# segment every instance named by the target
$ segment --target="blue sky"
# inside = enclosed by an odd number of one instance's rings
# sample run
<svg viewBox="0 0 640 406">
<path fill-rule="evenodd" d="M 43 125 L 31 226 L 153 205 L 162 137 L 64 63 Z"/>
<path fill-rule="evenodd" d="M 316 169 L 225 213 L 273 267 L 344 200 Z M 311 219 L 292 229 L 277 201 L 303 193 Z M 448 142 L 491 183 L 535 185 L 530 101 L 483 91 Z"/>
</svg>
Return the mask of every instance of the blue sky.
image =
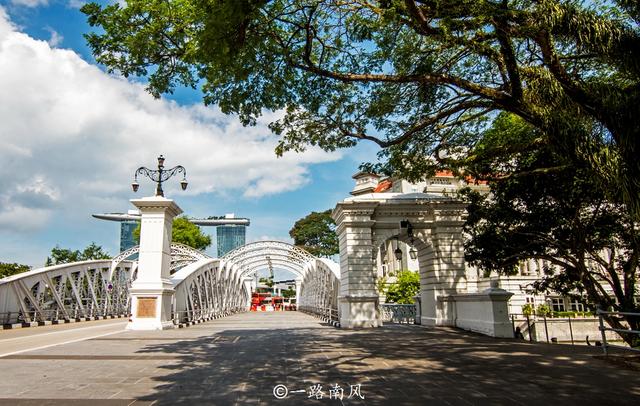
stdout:
<svg viewBox="0 0 640 406">
<path fill-rule="evenodd" d="M 81 35 L 90 29 L 78 8 L 82 0 L 0 0 L 0 116 L 0 163 L 0 261 L 41 266 L 50 250 L 56 245 L 80 250 L 93 240 L 115 255 L 118 245 L 118 224 L 92 219 L 91 213 L 124 211 L 133 208 L 127 200 L 152 194 L 153 184 L 142 180 L 140 191 L 133 195 L 129 185 L 134 171 L 139 165 L 152 166 L 157 155 L 165 154 L 167 166 L 181 164 L 186 167 L 190 184 L 187 192 L 179 192 L 177 181 L 165 188 L 166 196 L 175 199 L 188 215 L 198 217 L 231 213 L 252 219 L 247 236 L 249 241 L 264 239 L 289 240 L 288 231 L 296 220 L 311 212 L 334 207 L 353 187 L 352 175 L 362 161 L 374 159 L 377 147 L 367 144 L 330 154 L 314 149 L 301 154 L 288 154 L 278 160 L 272 151 L 278 139 L 265 128 L 269 121 L 278 117 L 278 112 L 268 112 L 256 127 L 243 128 L 234 117 L 222 115 L 216 108 L 206 108 L 201 104 L 199 91 L 183 90 L 162 100 L 154 100 L 143 91 L 143 86 L 105 73 L 95 63 Z"/>
</svg>

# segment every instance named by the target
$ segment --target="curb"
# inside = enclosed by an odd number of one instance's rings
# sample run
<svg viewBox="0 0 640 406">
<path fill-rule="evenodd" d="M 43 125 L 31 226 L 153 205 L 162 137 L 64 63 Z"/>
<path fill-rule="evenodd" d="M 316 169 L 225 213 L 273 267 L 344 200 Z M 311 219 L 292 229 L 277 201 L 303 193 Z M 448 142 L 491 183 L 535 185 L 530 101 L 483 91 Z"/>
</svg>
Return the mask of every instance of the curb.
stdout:
<svg viewBox="0 0 640 406">
<path fill-rule="evenodd" d="M 326 317 L 315 314 L 315 313 L 303 310 L 298 310 L 303 313 L 307 314 L 322 320 L 322 321 L 331 325 L 334 327 L 339 328 L 341 327 L 339 321 L 333 321 Z"/>
<path fill-rule="evenodd" d="M 128 317 L 128 315 L 108 315 L 106 316 L 84 317 L 72 319 L 50 320 L 34 322 L 28 322 L 8 324 L 3 324 L 0 330 L 8 330 L 33 327 L 54 325 L 90 321 Z"/>
<path fill-rule="evenodd" d="M 237 313 L 239 312 L 228 312 L 213 316 L 211 316 L 207 317 L 193 321 L 186 322 L 177 324 L 176 327 L 179 328 L 184 328 L 199 324 L 217 319 L 229 316 Z"/>
</svg>

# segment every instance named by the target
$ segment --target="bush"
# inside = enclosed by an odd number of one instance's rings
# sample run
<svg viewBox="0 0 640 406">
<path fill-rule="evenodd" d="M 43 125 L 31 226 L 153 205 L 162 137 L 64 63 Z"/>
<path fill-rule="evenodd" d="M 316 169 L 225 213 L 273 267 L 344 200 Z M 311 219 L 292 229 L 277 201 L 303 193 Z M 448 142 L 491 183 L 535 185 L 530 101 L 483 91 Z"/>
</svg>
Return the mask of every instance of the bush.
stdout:
<svg viewBox="0 0 640 406">
<path fill-rule="evenodd" d="M 530 316 L 534 314 L 535 312 L 534 306 L 531 304 L 529 303 L 522 306 L 522 312 L 524 316 Z"/>
<path fill-rule="evenodd" d="M 552 312 L 550 307 L 549 306 L 545 304 L 542 304 L 538 306 L 536 310 L 536 315 L 539 316 L 551 316 Z"/>
<path fill-rule="evenodd" d="M 377 290 L 379 293 L 380 294 L 384 294 L 386 293 L 386 289 L 387 277 L 385 277 L 383 276 L 378 279 L 376 284 Z"/>
<path fill-rule="evenodd" d="M 399 304 L 414 304 L 414 296 L 419 292 L 420 286 L 420 280 L 418 272 L 408 271 L 410 270 L 405 270 L 398 273 L 397 281 L 390 285 L 389 284 L 386 296 L 387 302 L 391 302 Z"/>
<path fill-rule="evenodd" d="M 552 313 L 552 317 L 561 318 L 565 318 L 570 317 L 574 318 L 579 317 L 589 317 L 594 316 L 594 313 L 589 311 L 563 311 L 561 312 L 557 311 L 553 311 Z"/>
</svg>

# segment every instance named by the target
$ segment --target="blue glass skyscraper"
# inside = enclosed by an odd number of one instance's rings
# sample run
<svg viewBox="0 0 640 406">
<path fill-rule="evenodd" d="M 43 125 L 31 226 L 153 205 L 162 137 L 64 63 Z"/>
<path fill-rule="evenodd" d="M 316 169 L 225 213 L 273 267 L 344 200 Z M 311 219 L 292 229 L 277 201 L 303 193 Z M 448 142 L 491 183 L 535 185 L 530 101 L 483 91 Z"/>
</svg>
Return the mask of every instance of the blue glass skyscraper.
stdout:
<svg viewBox="0 0 640 406">
<path fill-rule="evenodd" d="M 217 226 L 217 256 L 221 257 L 230 251 L 243 245 L 245 245 L 246 237 L 246 226 L 242 225 L 225 225 L 221 226 Z"/>
<path fill-rule="evenodd" d="M 137 242 L 135 241 L 133 233 L 139 224 L 139 221 L 131 220 L 121 220 L 120 235 L 120 253 L 128 249 L 137 245 Z"/>
</svg>

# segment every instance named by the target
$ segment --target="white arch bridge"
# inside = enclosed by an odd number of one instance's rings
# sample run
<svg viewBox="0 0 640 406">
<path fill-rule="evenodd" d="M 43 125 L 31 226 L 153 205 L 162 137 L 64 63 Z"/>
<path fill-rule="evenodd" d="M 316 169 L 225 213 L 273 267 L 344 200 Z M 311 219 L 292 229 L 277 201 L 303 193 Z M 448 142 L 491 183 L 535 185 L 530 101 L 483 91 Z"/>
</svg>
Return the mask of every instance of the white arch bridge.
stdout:
<svg viewBox="0 0 640 406">
<path fill-rule="evenodd" d="M 250 309 L 251 283 L 256 272 L 264 269 L 277 268 L 288 270 L 295 275 L 298 309 L 337 322 L 338 318 L 338 294 L 340 282 L 339 266 L 335 262 L 313 256 L 301 249 L 287 243 L 276 241 L 259 241 L 242 246 L 220 258 L 212 258 L 185 245 L 171 243 L 171 281 L 174 291 L 172 302 L 172 318 L 175 324 L 184 324 L 221 317 Z M 85 261 L 46 267 L 0 279 L 0 324 L 62 322 L 74 319 L 98 318 L 129 314 L 131 306 L 129 290 L 137 275 L 137 261 L 129 259 L 139 251 L 137 246 L 109 260 Z"/>
</svg>

